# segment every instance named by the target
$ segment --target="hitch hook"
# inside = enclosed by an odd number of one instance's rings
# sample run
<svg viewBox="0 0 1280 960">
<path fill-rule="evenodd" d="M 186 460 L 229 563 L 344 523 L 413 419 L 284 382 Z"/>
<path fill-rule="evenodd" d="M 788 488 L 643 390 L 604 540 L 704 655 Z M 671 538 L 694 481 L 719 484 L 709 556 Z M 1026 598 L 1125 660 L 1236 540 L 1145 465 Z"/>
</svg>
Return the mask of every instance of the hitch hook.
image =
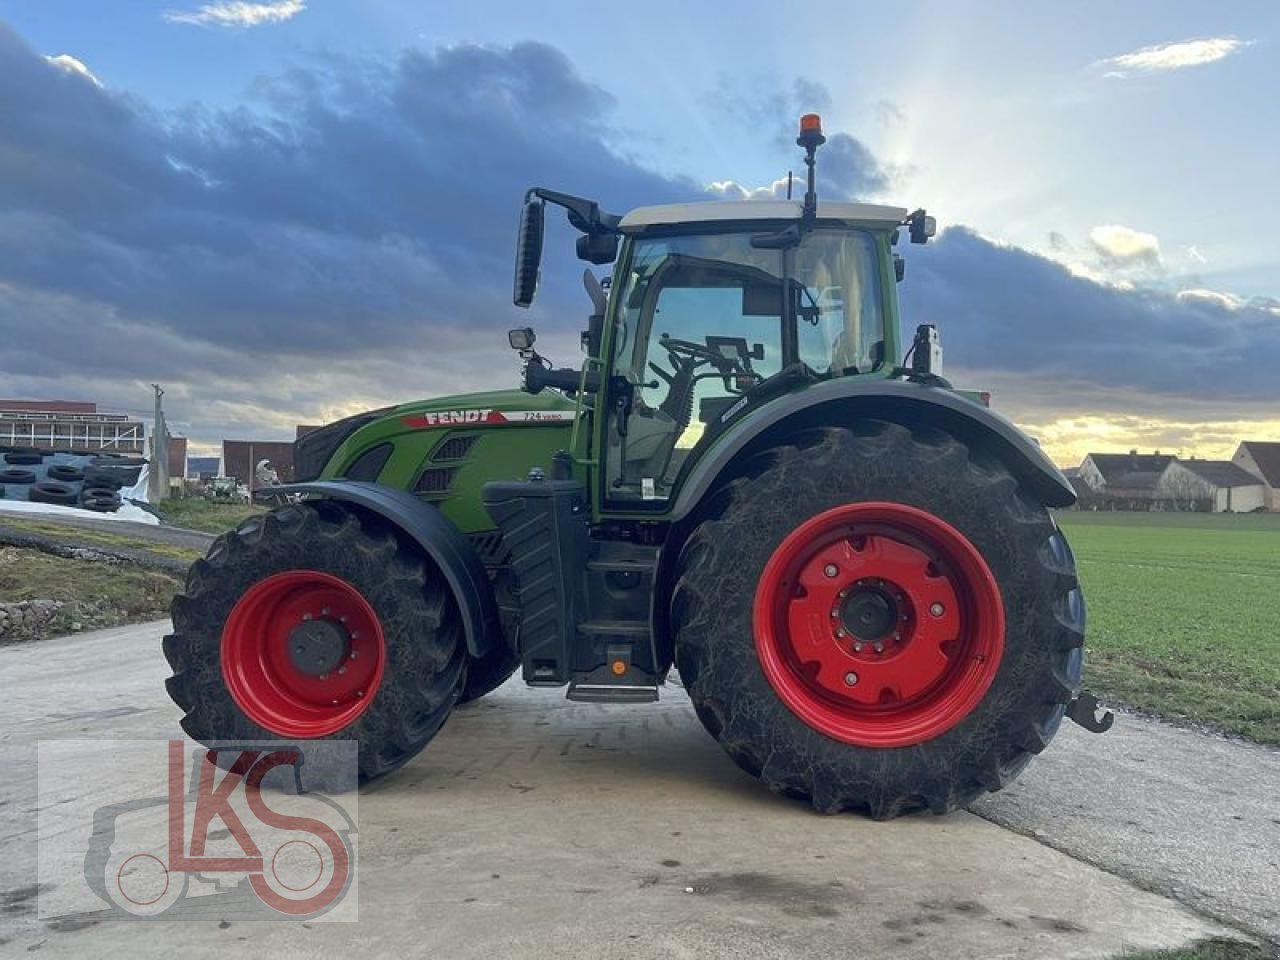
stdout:
<svg viewBox="0 0 1280 960">
<path fill-rule="evenodd" d="M 1086 691 L 1082 691 L 1068 704 L 1065 714 L 1068 718 L 1090 732 L 1095 733 L 1103 733 L 1109 730 L 1114 722 L 1114 713 L 1109 710 L 1104 711 L 1100 717 L 1096 716 L 1100 706 L 1097 697 Z"/>
</svg>

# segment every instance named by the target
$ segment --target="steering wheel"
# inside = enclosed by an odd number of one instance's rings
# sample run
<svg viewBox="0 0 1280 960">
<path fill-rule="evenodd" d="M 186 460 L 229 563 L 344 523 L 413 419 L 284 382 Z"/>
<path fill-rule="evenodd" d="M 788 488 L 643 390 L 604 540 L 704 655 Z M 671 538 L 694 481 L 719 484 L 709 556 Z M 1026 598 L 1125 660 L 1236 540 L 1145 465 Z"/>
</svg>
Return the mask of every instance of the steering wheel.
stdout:
<svg viewBox="0 0 1280 960">
<path fill-rule="evenodd" d="M 677 423 L 680 429 L 686 428 L 691 420 L 695 386 L 699 369 L 710 364 L 715 365 L 718 371 L 724 372 L 727 366 L 731 372 L 737 361 L 708 346 L 684 340 L 662 336 L 658 342 L 667 352 L 672 371 L 668 371 L 651 361 L 648 366 L 668 387 L 667 395 L 657 409 Z"/>
</svg>

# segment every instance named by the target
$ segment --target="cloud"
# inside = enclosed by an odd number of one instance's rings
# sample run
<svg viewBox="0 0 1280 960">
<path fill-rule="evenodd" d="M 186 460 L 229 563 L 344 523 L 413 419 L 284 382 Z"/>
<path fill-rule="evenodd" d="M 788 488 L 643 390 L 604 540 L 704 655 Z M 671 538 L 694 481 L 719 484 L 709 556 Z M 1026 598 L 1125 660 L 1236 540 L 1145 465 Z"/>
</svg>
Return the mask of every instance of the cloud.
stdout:
<svg viewBox="0 0 1280 960">
<path fill-rule="evenodd" d="M 1100 65 L 1120 68 L 1106 72 L 1105 77 L 1123 78 L 1129 75 L 1126 71 L 1153 72 L 1174 70 L 1216 62 L 1250 45 L 1253 41 L 1245 41 L 1229 36 L 1179 41 L 1153 45 L 1100 61 Z"/>
<path fill-rule="evenodd" d="M 582 271 L 562 217 L 551 217 L 539 304 L 527 314 L 511 308 L 509 283 L 515 222 L 522 192 L 534 183 L 598 198 L 607 209 L 704 198 L 708 192 L 692 179 L 656 173 L 613 149 L 612 96 L 580 75 L 562 52 L 542 43 L 412 50 L 388 61 L 320 54 L 256 83 L 252 99 L 227 111 L 194 105 L 167 114 L 138 97 L 88 83 L 37 53 L 0 24 L 0 84 L 8 104 L 0 114 L 0 379 L 17 395 L 85 397 L 119 409 L 146 409 L 151 381 L 165 384 L 170 419 L 199 443 L 227 436 L 287 438 L 291 426 L 393 401 L 512 385 L 518 367 L 501 331 L 531 321 L 554 360 L 574 365 L 586 302 L 576 280 Z M 1235 301 L 1193 290 L 1176 296 L 1094 282 L 1052 260 L 952 227 L 926 248 L 910 248 L 903 296 L 905 329 L 922 321 L 942 324 L 950 374 L 963 385 L 995 387 L 1000 408 L 1037 425 L 1109 411 L 1186 423 L 1274 418 L 1274 371 L 1280 364 L 1280 302 Z M 836 134 L 821 156 L 822 196 L 861 196 L 887 179 L 869 150 Z"/>
<path fill-rule="evenodd" d="M 1155 235 L 1117 224 L 1107 224 L 1094 227 L 1089 234 L 1090 243 L 1106 265 L 1113 266 L 1158 266 L 1160 262 L 1160 250 L 1158 240 Z"/>
<path fill-rule="evenodd" d="M 501 332 L 517 320 L 538 325 L 552 357 L 572 364 L 586 302 L 577 279 L 583 266 L 572 257 L 572 234 L 557 217 L 550 220 L 544 288 L 532 314 L 517 314 L 510 304 L 511 247 L 520 198 L 534 183 L 597 196 L 612 210 L 703 195 L 696 182 L 657 175 L 617 155 L 606 145 L 612 97 L 580 77 L 559 50 L 540 44 L 411 51 L 387 63 L 324 55 L 257 84 L 254 101 L 224 112 L 196 106 L 161 114 L 140 98 L 76 82 L 0 24 L 0 82 L 7 104 L 0 123 L 0 378 L 28 395 L 85 395 L 125 407 L 150 379 L 166 383 L 173 419 L 189 418 L 197 438 L 252 432 L 229 411 L 258 405 L 308 423 L 350 400 L 382 402 L 513 383 L 516 369 Z"/>
<path fill-rule="evenodd" d="M 88 68 L 84 63 L 77 58 L 68 54 L 61 54 L 54 56 L 45 56 L 46 61 L 52 65 L 70 74 L 83 77 L 98 87 L 102 87 L 102 83 Z"/>
<path fill-rule="evenodd" d="M 820 200 L 857 200 L 881 193 L 888 188 L 889 178 L 868 149 L 853 137 L 839 133 L 828 136 L 825 145 L 819 149 L 816 170 L 816 189 Z M 706 190 L 717 199 L 744 200 L 786 199 L 789 177 L 782 176 L 767 184 L 751 187 L 732 180 L 715 181 L 707 186 Z M 803 164 L 795 173 L 792 188 L 792 198 L 802 198 L 806 189 Z"/>
<path fill-rule="evenodd" d="M 246 28 L 268 23 L 275 23 L 287 20 L 304 11 L 306 7 L 306 0 L 274 0 L 270 2 L 245 2 L 241 0 L 225 0 L 221 2 L 203 4 L 194 11 L 168 10 L 161 15 L 167 22 L 203 26 L 216 26 L 236 28 Z"/>
<path fill-rule="evenodd" d="M 1270 300 L 1245 301 L 1200 290 L 1174 295 L 1143 288 L 1106 285 L 1074 274 L 1066 265 L 1016 247 L 996 244 L 965 228 L 950 228 L 926 248 L 910 251 L 906 280 L 900 289 L 905 327 L 926 321 L 940 324 L 950 371 L 966 382 L 978 383 L 994 374 L 1006 378 L 1025 413 L 1041 403 L 1054 410 L 1122 410 L 1166 415 L 1175 404 L 1189 420 L 1195 408 L 1220 403 L 1239 411 L 1252 407 L 1275 412 L 1275 370 L 1280 364 L 1280 328 Z"/>
</svg>

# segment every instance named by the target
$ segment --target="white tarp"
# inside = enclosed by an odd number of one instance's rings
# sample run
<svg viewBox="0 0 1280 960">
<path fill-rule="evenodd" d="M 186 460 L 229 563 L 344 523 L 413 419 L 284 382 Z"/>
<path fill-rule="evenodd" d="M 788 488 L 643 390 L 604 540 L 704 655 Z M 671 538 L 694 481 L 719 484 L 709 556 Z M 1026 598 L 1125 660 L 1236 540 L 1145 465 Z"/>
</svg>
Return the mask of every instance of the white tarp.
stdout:
<svg viewBox="0 0 1280 960">
<path fill-rule="evenodd" d="M 102 513 L 75 507 L 22 500 L 0 499 L 0 512 L 18 513 L 36 515 L 40 514 L 109 520 L 115 520 L 155 525 L 159 524 L 159 518 L 140 507 L 125 500 L 116 512 Z"/>
</svg>

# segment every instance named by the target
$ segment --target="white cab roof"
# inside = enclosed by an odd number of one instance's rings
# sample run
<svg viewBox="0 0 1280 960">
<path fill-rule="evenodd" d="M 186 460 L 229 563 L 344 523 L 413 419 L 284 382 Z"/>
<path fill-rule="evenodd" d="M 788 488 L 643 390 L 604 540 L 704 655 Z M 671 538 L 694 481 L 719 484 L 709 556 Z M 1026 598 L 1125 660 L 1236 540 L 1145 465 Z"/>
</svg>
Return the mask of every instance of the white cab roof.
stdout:
<svg viewBox="0 0 1280 960">
<path fill-rule="evenodd" d="M 753 220 L 801 219 L 803 203 L 797 200 L 775 201 L 719 201 L 658 205 L 637 208 L 623 217 L 619 226 L 622 230 L 680 223 Z M 875 204 L 819 202 L 817 218 L 897 224 L 909 213 L 905 208 Z"/>
</svg>

